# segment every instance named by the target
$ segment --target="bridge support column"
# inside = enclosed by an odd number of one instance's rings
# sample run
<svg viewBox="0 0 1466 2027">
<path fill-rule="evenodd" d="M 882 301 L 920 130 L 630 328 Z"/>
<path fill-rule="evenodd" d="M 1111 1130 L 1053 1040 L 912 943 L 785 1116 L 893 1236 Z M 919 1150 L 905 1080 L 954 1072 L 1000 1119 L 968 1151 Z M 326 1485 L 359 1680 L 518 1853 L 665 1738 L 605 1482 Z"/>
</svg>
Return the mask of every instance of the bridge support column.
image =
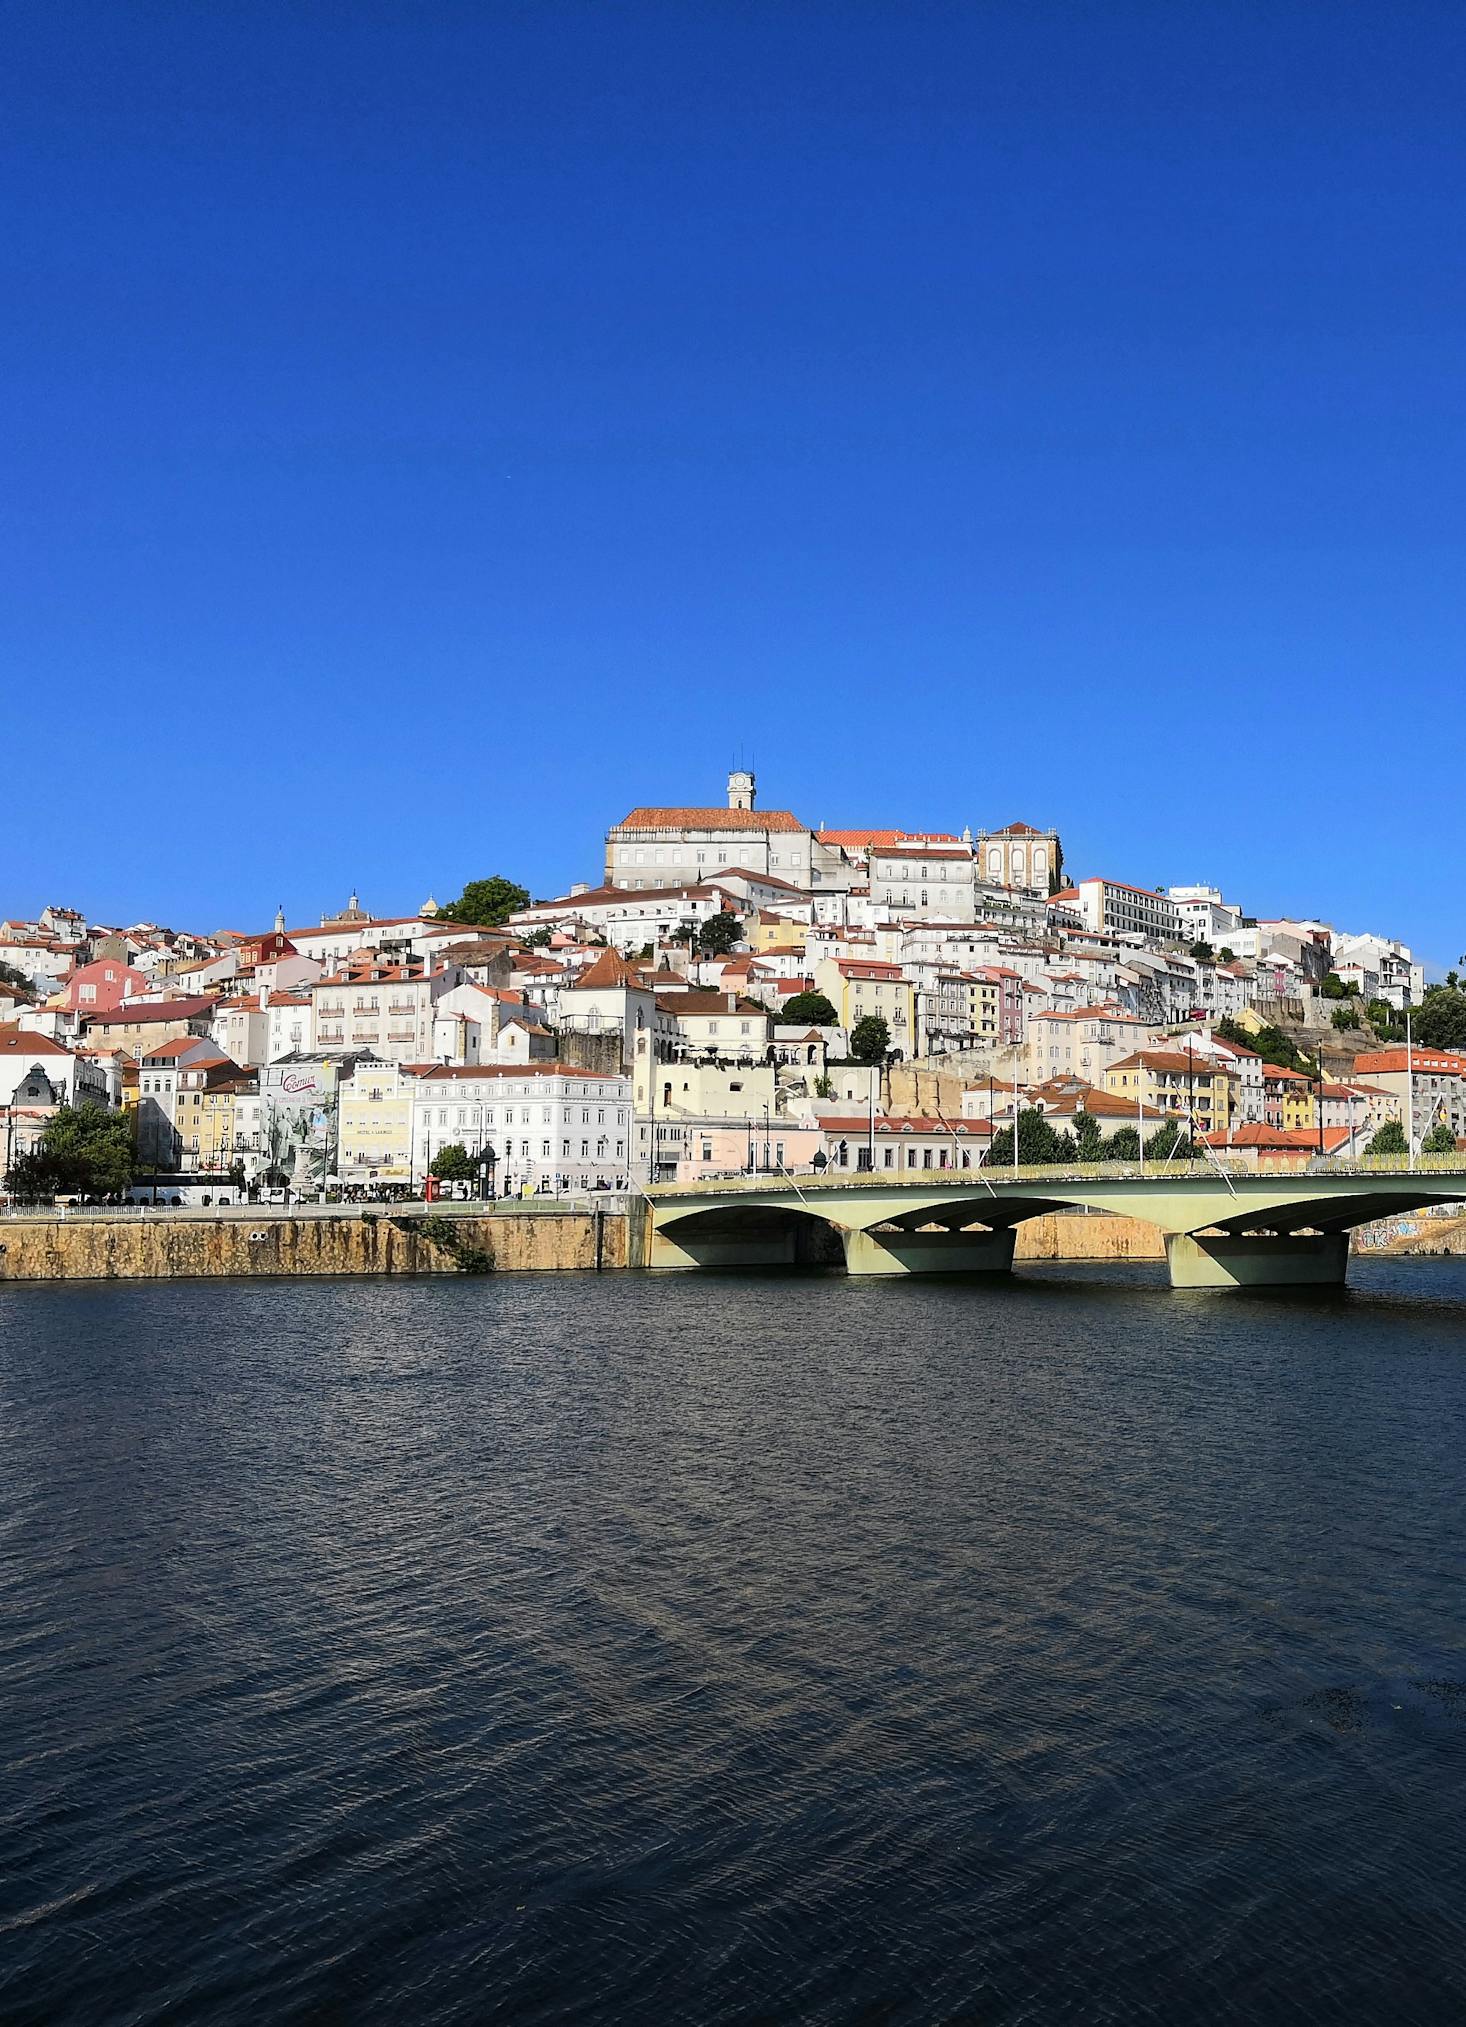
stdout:
<svg viewBox="0 0 1466 2027">
<path fill-rule="evenodd" d="M 956 1274 L 1011 1271 L 1016 1234 L 1010 1229 L 998 1231 L 939 1231 L 897 1232 L 851 1231 L 843 1234 L 847 1272 L 851 1276 Z"/>
<path fill-rule="evenodd" d="M 1341 1286 L 1345 1283 L 1349 1246 L 1348 1234 L 1267 1236 L 1166 1234 L 1166 1249 L 1172 1288 L 1233 1288 L 1279 1286 Z"/>
</svg>

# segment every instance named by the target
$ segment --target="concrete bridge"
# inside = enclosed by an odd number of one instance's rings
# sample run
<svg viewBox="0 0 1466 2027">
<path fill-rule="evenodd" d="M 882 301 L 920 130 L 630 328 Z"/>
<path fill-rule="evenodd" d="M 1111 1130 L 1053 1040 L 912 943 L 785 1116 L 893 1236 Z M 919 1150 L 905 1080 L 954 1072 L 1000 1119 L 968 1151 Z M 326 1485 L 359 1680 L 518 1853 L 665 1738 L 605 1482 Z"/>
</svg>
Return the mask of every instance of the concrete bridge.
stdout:
<svg viewBox="0 0 1466 2027">
<path fill-rule="evenodd" d="M 1320 1163 L 1308 1171 L 1228 1173 L 1208 1164 L 1157 1166 L 1148 1173 L 1108 1166 L 795 1177 L 763 1175 L 649 1189 L 645 1264 L 654 1269 L 839 1265 L 858 1275 L 1008 1272 L 1013 1262 L 1016 1225 L 1044 1213 L 1082 1208 L 1146 1220 L 1164 1233 L 1171 1285 L 1181 1288 L 1343 1284 L 1352 1227 L 1438 1203 L 1466 1200 L 1466 1161 L 1443 1156 L 1412 1170 L 1385 1162 L 1340 1166 Z"/>
</svg>

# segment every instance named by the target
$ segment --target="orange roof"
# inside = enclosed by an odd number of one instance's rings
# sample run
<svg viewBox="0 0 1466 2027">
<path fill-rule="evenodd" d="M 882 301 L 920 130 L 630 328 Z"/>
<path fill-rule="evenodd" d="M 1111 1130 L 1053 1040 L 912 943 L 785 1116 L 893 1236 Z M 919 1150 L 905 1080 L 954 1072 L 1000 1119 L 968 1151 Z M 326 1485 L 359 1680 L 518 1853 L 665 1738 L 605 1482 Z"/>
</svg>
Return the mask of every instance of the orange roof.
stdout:
<svg viewBox="0 0 1466 2027">
<path fill-rule="evenodd" d="M 541 1061 L 521 1064 L 430 1065 L 403 1065 L 404 1073 L 426 1080 L 466 1080 L 490 1078 L 555 1077 L 595 1081 L 612 1081 L 617 1073 L 584 1070 L 558 1061 Z"/>
<path fill-rule="evenodd" d="M 13 1023 L 0 1027 L 0 1049 L 9 1054 L 34 1055 L 59 1055 L 68 1056 L 73 1052 L 49 1037 L 23 1029 Z"/>
<path fill-rule="evenodd" d="M 642 982 L 637 968 L 613 949 L 607 947 L 569 989 L 600 990 L 642 986 Z"/>
<path fill-rule="evenodd" d="M 959 842 L 952 833 L 913 833 L 898 829 L 822 828 L 817 834 L 821 842 L 851 849 L 891 851 L 904 844 L 943 843 Z"/>
<path fill-rule="evenodd" d="M 960 1137 L 986 1136 L 990 1129 L 986 1120 L 964 1119 L 945 1120 L 920 1116 L 876 1115 L 875 1134 L 909 1131 Z M 825 1116 L 818 1121 L 825 1132 L 868 1134 L 871 1123 L 868 1113 L 847 1118 Z"/>
<path fill-rule="evenodd" d="M 947 863 L 955 859 L 971 862 L 971 848 L 955 840 L 952 845 L 947 847 L 925 843 L 900 843 L 884 849 L 885 855 L 905 859 L 939 859 Z"/>
<path fill-rule="evenodd" d="M 1412 1067 L 1415 1073 L 1422 1072 L 1466 1076 L 1466 1055 L 1430 1049 L 1417 1045 L 1409 1049 L 1398 1047 L 1356 1055 L 1354 1062 L 1355 1074 L 1378 1074 L 1401 1073 Z"/>
<path fill-rule="evenodd" d="M 725 807 L 653 806 L 633 809 L 620 823 L 612 827 L 612 832 L 686 828 L 711 831 L 746 832 L 801 832 L 807 828 L 790 811 L 757 811 L 730 809 Z"/>
</svg>

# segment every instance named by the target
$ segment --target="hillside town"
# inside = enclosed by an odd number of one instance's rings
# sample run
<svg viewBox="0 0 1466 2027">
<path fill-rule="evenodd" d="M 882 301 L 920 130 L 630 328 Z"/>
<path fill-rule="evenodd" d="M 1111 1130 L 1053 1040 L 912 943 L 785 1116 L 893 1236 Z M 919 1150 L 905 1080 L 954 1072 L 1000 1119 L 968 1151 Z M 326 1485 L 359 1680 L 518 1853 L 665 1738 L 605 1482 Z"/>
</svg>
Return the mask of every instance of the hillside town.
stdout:
<svg viewBox="0 0 1466 2027">
<path fill-rule="evenodd" d="M 1423 966 L 1398 938 L 1315 918 L 1262 919 L 1208 884 L 1147 887 L 1094 873 L 1070 879 L 1058 830 L 1021 823 L 957 832 L 813 827 L 788 809 L 761 809 L 753 772 L 734 770 L 720 805 L 635 808 L 608 829 L 599 877 L 544 900 L 502 877 L 470 883 L 459 902 L 379 917 L 356 896 L 306 925 L 198 930 L 98 923 L 68 905 L 0 923 L 0 1082 L 6 1186 L 13 1197 L 64 1188 L 63 1127 L 87 1106 L 124 1122 L 129 1156 L 119 1192 L 163 1202 L 579 1195 L 766 1170 L 799 1173 L 975 1169 L 991 1163 L 1198 1158 L 1250 1168 L 1287 1168 L 1372 1153 L 1452 1152 L 1466 1132 L 1466 1001 L 1453 974 L 1428 990 Z"/>
</svg>

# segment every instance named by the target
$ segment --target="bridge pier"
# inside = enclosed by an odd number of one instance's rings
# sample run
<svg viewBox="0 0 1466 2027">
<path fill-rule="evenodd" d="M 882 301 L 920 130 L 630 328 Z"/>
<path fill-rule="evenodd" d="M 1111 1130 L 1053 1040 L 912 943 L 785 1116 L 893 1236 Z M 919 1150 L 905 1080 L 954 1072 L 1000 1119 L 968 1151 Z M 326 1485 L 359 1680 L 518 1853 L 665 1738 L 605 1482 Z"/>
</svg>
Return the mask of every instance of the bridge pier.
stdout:
<svg viewBox="0 0 1466 2027">
<path fill-rule="evenodd" d="M 1171 1287 L 1181 1289 L 1212 1289 L 1281 1286 L 1341 1286 L 1345 1284 L 1349 1245 L 1348 1234 L 1258 1236 L 1234 1234 L 1199 1235 L 1167 1233 L 1166 1246 Z"/>
<path fill-rule="evenodd" d="M 1010 1272 L 1014 1258 L 1015 1234 L 1011 1228 L 1005 1230 L 877 1231 L 860 1230 L 843 1233 L 847 1274 L 854 1276 L 960 1274 L 979 1272 Z"/>
</svg>

